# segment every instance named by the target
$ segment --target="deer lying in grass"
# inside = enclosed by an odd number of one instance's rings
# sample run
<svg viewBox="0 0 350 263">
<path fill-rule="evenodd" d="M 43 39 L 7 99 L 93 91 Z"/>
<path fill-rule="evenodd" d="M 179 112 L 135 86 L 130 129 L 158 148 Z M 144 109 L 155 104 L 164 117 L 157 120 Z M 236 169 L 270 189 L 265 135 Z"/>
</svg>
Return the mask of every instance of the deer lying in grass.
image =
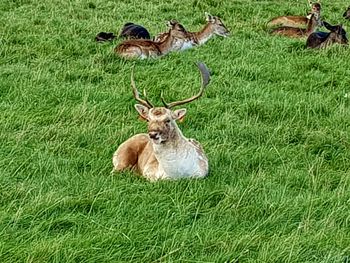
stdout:
<svg viewBox="0 0 350 263">
<path fill-rule="evenodd" d="M 350 20 L 350 5 L 347 10 L 344 12 L 343 17 L 346 19 Z"/>
<path fill-rule="evenodd" d="M 299 28 L 284 26 L 276 28 L 271 31 L 271 34 L 287 36 L 287 37 L 298 38 L 306 37 L 310 35 L 310 34 L 314 32 L 319 24 L 319 13 L 315 12 L 316 13 L 313 13 L 308 23 L 307 28 Z"/>
<path fill-rule="evenodd" d="M 313 3 L 310 0 L 309 2 L 311 9 L 310 13 L 306 16 L 282 16 L 276 17 L 272 19 L 268 22 L 267 26 L 271 27 L 276 26 L 301 27 L 303 27 L 307 26 L 312 14 L 316 12 L 317 13 L 318 13 L 320 18 L 321 6 L 319 2 Z M 321 25 L 320 21 L 319 20 L 319 25 Z"/>
<path fill-rule="evenodd" d="M 199 93 L 193 97 L 180 101 L 167 104 L 161 96 L 164 107 L 155 107 L 149 102 L 144 91 L 145 99 L 141 99 L 135 85 L 132 73 L 131 81 L 134 97 L 141 104 L 136 104 L 135 107 L 142 119 L 147 120 L 148 124 L 148 134 L 137 134 L 127 140 L 121 144 L 113 156 L 113 171 L 122 171 L 126 169 L 131 169 L 136 171 L 146 178 L 152 181 L 163 179 L 198 178 L 206 176 L 208 172 L 208 160 L 199 142 L 193 139 L 185 138 L 175 121 L 183 119 L 186 113 L 186 109 L 171 110 L 176 106 L 182 105 L 201 97 L 210 79 L 209 71 L 203 63 L 198 63 L 198 67 L 201 73 L 202 81 L 202 85 Z"/>
<path fill-rule="evenodd" d="M 331 32 L 325 33 L 327 32 L 315 32 L 310 35 L 307 40 L 306 44 L 308 48 L 325 48 L 335 43 L 346 45 L 348 44 L 348 39 L 347 39 L 345 30 L 343 29 L 341 25 L 339 25 L 333 26 L 328 23 L 324 21 L 323 23 L 324 25 Z"/>
<path fill-rule="evenodd" d="M 229 36 L 229 31 L 224 24 L 220 18 L 216 16 L 213 16 L 207 13 L 205 13 L 207 23 L 201 31 L 195 32 L 187 32 L 187 37 L 185 42 L 181 48 L 181 50 L 183 50 L 194 47 L 194 46 L 201 45 L 205 43 L 212 37 L 215 35 L 225 37 Z M 154 41 L 159 42 L 163 41 L 166 37 L 167 37 L 168 33 L 159 33 L 154 39 Z"/>
<path fill-rule="evenodd" d="M 125 41 L 121 43 L 115 48 L 115 52 L 120 56 L 128 59 L 133 58 L 145 59 L 146 58 L 153 58 L 161 56 L 175 50 L 179 50 L 186 38 L 186 34 L 187 32 L 181 24 L 174 20 L 167 22 L 170 29 L 167 36 L 163 41 L 159 42 L 155 42 L 151 40 L 135 39 Z"/>
<path fill-rule="evenodd" d="M 133 39 L 150 39 L 150 35 L 146 28 L 143 27 L 143 26 L 132 23 L 129 22 L 129 23 L 124 24 L 124 25 L 119 36 L 120 38 Z"/>
</svg>

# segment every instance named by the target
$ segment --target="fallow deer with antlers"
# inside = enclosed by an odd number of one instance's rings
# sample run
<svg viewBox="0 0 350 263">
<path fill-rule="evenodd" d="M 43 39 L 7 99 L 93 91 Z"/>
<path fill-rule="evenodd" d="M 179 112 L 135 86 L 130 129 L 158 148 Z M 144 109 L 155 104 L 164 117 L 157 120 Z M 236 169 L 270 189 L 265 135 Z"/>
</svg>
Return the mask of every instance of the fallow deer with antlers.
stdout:
<svg viewBox="0 0 350 263">
<path fill-rule="evenodd" d="M 333 26 L 328 23 L 324 21 L 323 23 L 324 25 L 331 32 L 325 33 L 327 32 L 315 32 L 310 35 L 307 40 L 306 45 L 309 48 L 325 48 L 331 45 L 336 43 L 344 45 L 348 45 L 348 40 L 346 35 L 346 31 L 342 28 L 342 25 L 339 25 Z"/>
<path fill-rule="evenodd" d="M 148 58 L 153 58 L 162 56 L 172 51 L 181 49 L 182 46 L 187 36 L 187 32 L 181 24 L 174 20 L 167 22 L 170 29 L 166 38 L 165 38 L 160 42 L 155 42 L 151 40 L 143 39 L 137 39 L 127 40 L 121 43 L 115 48 L 115 52 L 120 56 L 128 59 L 133 58 L 143 59 Z"/>
<path fill-rule="evenodd" d="M 147 98 L 144 90 L 144 99 L 141 99 L 133 78 L 133 73 L 131 76 L 131 81 L 134 97 L 141 104 L 136 104 L 135 107 L 142 119 L 147 120 L 148 124 L 148 134 L 137 134 L 127 140 L 119 146 L 113 157 L 113 171 L 122 171 L 128 169 L 135 170 L 144 177 L 152 181 L 164 179 L 195 178 L 205 177 L 208 173 L 208 160 L 200 143 L 193 139 L 189 139 L 184 136 L 175 121 L 183 119 L 186 113 L 186 109 L 171 110 L 176 106 L 185 104 L 195 100 L 201 97 L 210 79 L 209 71 L 203 63 L 197 63 L 198 67 L 200 71 L 202 79 L 202 83 L 201 88 L 198 94 L 187 99 L 170 103 L 166 103 L 161 95 L 161 97 L 164 107 L 154 107 Z"/>
<path fill-rule="evenodd" d="M 319 15 L 320 15 L 316 10 L 311 16 L 310 20 L 308 21 L 307 28 L 299 28 L 284 26 L 276 28 L 271 31 L 271 34 L 287 36 L 288 37 L 296 38 L 300 38 L 307 37 L 316 30 L 318 25 L 320 24 L 319 19 Z"/>
<path fill-rule="evenodd" d="M 186 36 L 186 40 L 181 48 L 181 50 L 183 50 L 194 47 L 194 46 L 201 45 L 205 43 L 211 38 L 215 35 L 226 37 L 230 35 L 229 31 L 219 17 L 210 15 L 209 13 L 205 13 L 207 23 L 202 30 L 201 30 L 197 32 L 187 32 Z M 154 39 L 154 41 L 159 42 L 163 41 L 166 37 L 167 37 L 168 33 L 159 33 Z"/>
<path fill-rule="evenodd" d="M 308 25 L 309 20 L 310 21 L 312 14 L 316 12 L 319 13 L 319 17 L 320 19 L 321 10 L 321 6 L 320 1 L 313 3 L 310 0 L 309 3 L 311 9 L 310 13 L 306 16 L 279 16 L 272 19 L 266 25 L 270 27 L 277 26 L 300 27 L 304 27 Z M 319 25 L 321 25 L 321 21 L 319 19 Z"/>
</svg>

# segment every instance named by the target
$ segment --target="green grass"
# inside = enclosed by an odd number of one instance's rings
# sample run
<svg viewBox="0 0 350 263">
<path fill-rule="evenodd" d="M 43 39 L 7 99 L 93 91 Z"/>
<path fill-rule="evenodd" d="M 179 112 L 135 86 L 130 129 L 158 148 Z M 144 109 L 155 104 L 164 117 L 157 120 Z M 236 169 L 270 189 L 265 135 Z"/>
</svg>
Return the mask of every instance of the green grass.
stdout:
<svg viewBox="0 0 350 263">
<path fill-rule="evenodd" d="M 350 252 L 350 120 L 349 82 L 350 70 L 349 49 L 335 46 L 323 51 L 305 50 L 303 41 L 267 35 L 264 24 L 274 16 L 282 14 L 305 14 L 307 1 L 225 1 L 203 0 L 163 1 L 134 1 L 2 0 L 0 4 L 0 209 L 0 262 L 318 262 L 349 262 Z M 160 103 L 159 96 L 162 90 L 168 101 L 189 97 L 200 87 L 195 61 L 204 61 L 212 72 L 212 80 L 204 97 L 188 106 L 188 117 L 180 126 L 185 136 L 195 138 L 202 143 L 210 160 L 210 174 L 205 180 L 185 180 L 150 183 L 129 172 L 111 175 L 111 158 L 118 145 L 131 136 L 146 130 L 146 124 L 138 120 L 130 87 L 130 72 L 134 65 L 137 87 L 147 89 L 152 101 Z M 204 11 L 220 16 L 233 34 L 229 39 L 215 38 L 201 47 L 150 61 L 125 61 L 113 55 L 113 47 L 119 42 L 100 44 L 94 43 L 94 36 L 101 31 L 118 32 L 125 22 L 132 21 L 146 26 L 153 35 L 164 30 L 166 20 L 176 18 L 191 31 L 199 30 L 204 22 Z M 332 23 L 344 22 L 341 15 L 347 6 L 340 0 L 323 3 L 323 18 Z"/>
</svg>

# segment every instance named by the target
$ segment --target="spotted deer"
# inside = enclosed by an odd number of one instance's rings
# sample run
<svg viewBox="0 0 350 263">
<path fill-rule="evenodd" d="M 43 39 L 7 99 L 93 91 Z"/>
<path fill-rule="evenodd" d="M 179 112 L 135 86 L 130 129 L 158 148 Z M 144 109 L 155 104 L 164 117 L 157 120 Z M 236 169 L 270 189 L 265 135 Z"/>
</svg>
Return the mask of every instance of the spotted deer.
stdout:
<svg viewBox="0 0 350 263">
<path fill-rule="evenodd" d="M 314 12 L 311 17 L 307 25 L 307 28 L 299 28 L 284 26 L 276 28 L 271 31 L 271 34 L 277 35 L 281 35 L 293 38 L 300 38 L 307 37 L 316 30 L 318 25 L 319 25 L 319 14 L 318 12 Z"/>
<path fill-rule="evenodd" d="M 336 43 L 344 45 L 348 45 L 348 40 L 346 35 L 346 31 L 342 28 L 342 25 L 339 25 L 333 26 L 328 23 L 324 21 L 324 26 L 331 31 L 327 33 L 325 32 L 315 32 L 311 34 L 310 35 L 307 40 L 306 45 L 309 48 L 325 48 L 331 45 Z"/>
<path fill-rule="evenodd" d="M 344 12 L 343 17 L 346 19 L 350 20 L 350 5 L 347 10 Z"/>
<path fill-rule="evenodd" d="M 205 177 L 208 173 L 208 160 L 200 143 L 193 139 L 189 139 L 184 136 L 175 121 L 181 121 L 184 117 L 186 113 L 186 109 L 171 110 L 176 106 L 185 104 L 195 100 L 201 97 L 210 79 L 210 75 L 206 66 L 202 63 L 197 63 L 198 67 L 201 73 L 202 83 L 199 93 L 187 99 L 170 103 L 166 103 L 162 95 L 161 98 L 164 107 L 154 107 L 148 99 L 144 90 L 144 99 L 141 99 L 133 78 L 133 73 L 131 76 L 131 83 L 134 97 L 139 103 L 134 106 L 142 119 L 147 120 L 148 124 L 148 134 L 143 133 L 135 135 L 127 140 L 119 146 L 113 156 L 113 171 L 122 171 L 128 169 L 134 170 L 150 181 L 154 181 L 164 179 L 199 178 Z"/>
<path fill-rule="evenodd" d="M 272 19 L 267 23 L 267 26 L 272 27 L 277 26 L 298 27 L 303 27 L 307 26 L 313 13 L 315 13 L 315 12 L 319 14 L 319 19 L 318 23 L 320 27 L 321 25 L 320 17 L 321 11 L 321 6 L 320 1 L 313 3 L 310 0 L 309 2 L 311 9 L 311 10 L 307 16 L 279 16 Z"/>
<path fill-rule="evenodd" d="M 141 59 L 150 58 L 154 58 L 159 57 L 165 55 L 170 52 L 175 50 L 179 50 L 186 38 L 186 34 L 187 32 L 181 24 L 174 20 L 168 21 L 170 29 L 166 38 L 165 38 L 160 42 L 155 42 L 151 40 L 143 39 L 133 39 L 124 41 L 115 48 L 115 52 L 121 57 L 129 59 L 134 58 Z"/>
<path fill-rule="evenodd" d="M 219 17 L 210 15 L 209 13 L 205 13 L 207 23 L 203 28 L 203 29 L 197 32 L 187 32 L 186 36 L 186 40 L 183 44 L 181 48 L 181 50 L 183 50 L 194 47 L 194 46 L 201 45 L 205 43 L 211 38 L 215 35 L 226 37 L 230 35 L 229 31 Z M 154 41 L 159 42 L 163 41 L 166 37 L 167 37 L 168 33 L 159 33 L 154 39 Z"/>
</svg>

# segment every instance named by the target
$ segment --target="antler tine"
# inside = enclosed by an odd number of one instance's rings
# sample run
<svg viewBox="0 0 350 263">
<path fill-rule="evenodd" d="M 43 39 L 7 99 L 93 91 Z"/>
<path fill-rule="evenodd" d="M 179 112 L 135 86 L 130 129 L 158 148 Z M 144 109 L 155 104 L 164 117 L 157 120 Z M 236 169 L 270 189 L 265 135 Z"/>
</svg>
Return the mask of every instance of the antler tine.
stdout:
<svg viewBox="0 0 350 263">
<path fill-rule="evenodd" d="M 134 79 L 134 68 L 132 68 L 131 75 L 131 83 L 133 94 L 136 100 L 146 107 L 150 109 L 154 107 L 153 106 L 148 99 L 147 99 L 145 90 L 144 89 L 144 94 L 145 100 L 141 99 L 139 95 L 139 92 L 136 87 Z"/>
<path fill-rule="evenodd" d="M 200 62 L 198 62 L 197 65 L 200 71 L 201 75 L 202 82 L 201 84 L 201 88 L 199 92 L 199 93 L 187 99 L 170 103 L 166 103 L 163 97 L 163 94 L 161 94 L 161 100 L 165 107 L 169 109 L 179 105 L 182 105 L 193 101 L 202 96 L 206 87 L 209 83 L 210 79 L 210 74 L 208 69 L 204 63 Z"/>
</svg>

